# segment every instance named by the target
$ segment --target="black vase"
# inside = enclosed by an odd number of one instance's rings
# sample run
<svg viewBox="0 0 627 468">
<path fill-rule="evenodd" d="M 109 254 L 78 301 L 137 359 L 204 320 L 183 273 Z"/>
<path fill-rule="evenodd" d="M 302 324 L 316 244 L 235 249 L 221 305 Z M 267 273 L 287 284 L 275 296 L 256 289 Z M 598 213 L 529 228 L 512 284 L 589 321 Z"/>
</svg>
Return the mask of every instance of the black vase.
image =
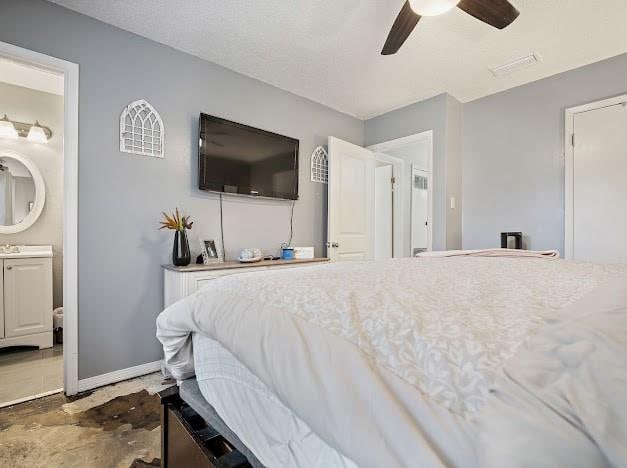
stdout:
<svg viewBox="0 0 627 468">
<path fill-rule="evenodd" d="M 187 236 L 185 230 L 181 231 L 175 231 L 173 248 L 172 253 L 172 261 L 175 266 L 185 266 L 189 265 L 191 260 L 191 256 Z"/>
</svg>

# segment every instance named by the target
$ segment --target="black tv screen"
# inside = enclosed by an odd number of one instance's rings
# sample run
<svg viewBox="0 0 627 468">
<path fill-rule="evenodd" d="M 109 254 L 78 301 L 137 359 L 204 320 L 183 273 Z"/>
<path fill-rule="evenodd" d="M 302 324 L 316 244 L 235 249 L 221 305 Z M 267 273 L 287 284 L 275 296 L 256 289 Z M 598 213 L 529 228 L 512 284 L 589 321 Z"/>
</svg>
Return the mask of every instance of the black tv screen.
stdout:
<svg viewBox="0 0 627 468">
<path fill-rule="evenodd" d="M 294 200 L 298 199 L 298 161 L 299 141 L 295 139 L 204 114 L 200 114 L 199 129 L 199 186 L 201 190 Z"/>
</svg>

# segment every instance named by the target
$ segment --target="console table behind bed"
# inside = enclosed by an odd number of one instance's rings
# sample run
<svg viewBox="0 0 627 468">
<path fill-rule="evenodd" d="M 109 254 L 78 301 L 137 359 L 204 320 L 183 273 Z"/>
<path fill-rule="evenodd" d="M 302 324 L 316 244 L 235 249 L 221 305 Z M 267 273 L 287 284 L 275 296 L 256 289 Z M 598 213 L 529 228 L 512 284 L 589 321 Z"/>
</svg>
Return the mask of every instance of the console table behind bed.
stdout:
<svg viewBox="0 0 627 468">
<path fill-rule="evenodd" d="M 173 386 L 159 393 L 161 400 L 161 458 L 162 468 L 192 467 L 197 468 L 264 468 L 248 449 L 221 419 L 217 413 L 202 397 L 194 378 L 181 382 L 181 387 Z M 178 267 L 171 265 L 163 265 L 164 273 L 164 308 L 195 292 L 207 282 L 223 276 L 246 272 L 280 268 L 289 268 L 304 267 L 328 262 L 329 258 L 316 258 L 314 259 L 303 259 L 264 261 L 252 264 L 244 264 L 237 262 L 226 262 L 207 265 L 191 265 L 184 267 Z"/>
<path fill-rule="evenodd" d="M 261 261 L 256 263 L 224 262 L 214 263 L 207 265 L 192 264 L 182 267 L 171 265 L 163 265 L 164 273 L 164 308 L 185 297 L 192 294 L 210 281 L 224 276 L 247 272 L 274 269 L 305 267 L 328 262 L 329 258 L 316 258 L 312 259 L 275 260 Z"/>
</svg>

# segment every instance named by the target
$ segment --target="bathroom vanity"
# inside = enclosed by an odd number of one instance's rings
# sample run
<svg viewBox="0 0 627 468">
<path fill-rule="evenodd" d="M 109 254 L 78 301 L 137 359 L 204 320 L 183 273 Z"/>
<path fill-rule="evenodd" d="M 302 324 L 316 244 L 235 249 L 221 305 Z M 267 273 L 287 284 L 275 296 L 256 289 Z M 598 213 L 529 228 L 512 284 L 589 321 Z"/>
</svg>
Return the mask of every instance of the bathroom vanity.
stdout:
<svg viewBox="0 0 627 468">
<path fill-rule="evenodd" d="M 43 210 L 45 202 L 45 185 L 42 175 L 34 162 L 26 156 L 12 151 L 0 149 L 0 221 L 0 264 L 2 271 L 0 290 L 0 348 L 11 346 L 36 346 L 40 348 L 48 348 L 53 346 L 52 246 L 1 245 L 3 239 L 14 239 L 3 235 L 14 235 L 28 229 L 36 223 Z"/>
<path fill-rule="evenodd" d="M 0 261 L 3 273 L 0 291 L 0 348 L 11 346 L 36 346 L 40 348 L 48 348 L 53 346 L 53 335 L 52 246 L 5 246 L 0 248 Z"/>
</svg>

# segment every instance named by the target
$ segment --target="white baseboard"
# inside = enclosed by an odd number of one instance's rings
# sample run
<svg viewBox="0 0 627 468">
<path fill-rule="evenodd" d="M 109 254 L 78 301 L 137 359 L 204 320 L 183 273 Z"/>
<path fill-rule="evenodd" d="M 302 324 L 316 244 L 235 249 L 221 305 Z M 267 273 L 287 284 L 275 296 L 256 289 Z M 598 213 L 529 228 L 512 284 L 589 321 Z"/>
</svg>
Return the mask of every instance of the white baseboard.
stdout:
<svg viewBox="0 0 627 468">
<path fill-rule="evenodd" d="M 41 398 L 55 394 L 64 392 L 62 387 L 58 389 L 52 390 L 37 394 L 10 401 L 2 403 L 0 403 L 0 408 L 4 408 L 25 402 Z"/>
<path fill-rule="evenodd" d="M 81 392 L 89 390 L 111 384 L 130 379 L 152 373 L 161 370 L 163 360 L 152 362 L 128 368 L 123 369 L 108 373 L 84 379 L 79 380 L 78 385 L 78 391 Z"/>
</svg>

